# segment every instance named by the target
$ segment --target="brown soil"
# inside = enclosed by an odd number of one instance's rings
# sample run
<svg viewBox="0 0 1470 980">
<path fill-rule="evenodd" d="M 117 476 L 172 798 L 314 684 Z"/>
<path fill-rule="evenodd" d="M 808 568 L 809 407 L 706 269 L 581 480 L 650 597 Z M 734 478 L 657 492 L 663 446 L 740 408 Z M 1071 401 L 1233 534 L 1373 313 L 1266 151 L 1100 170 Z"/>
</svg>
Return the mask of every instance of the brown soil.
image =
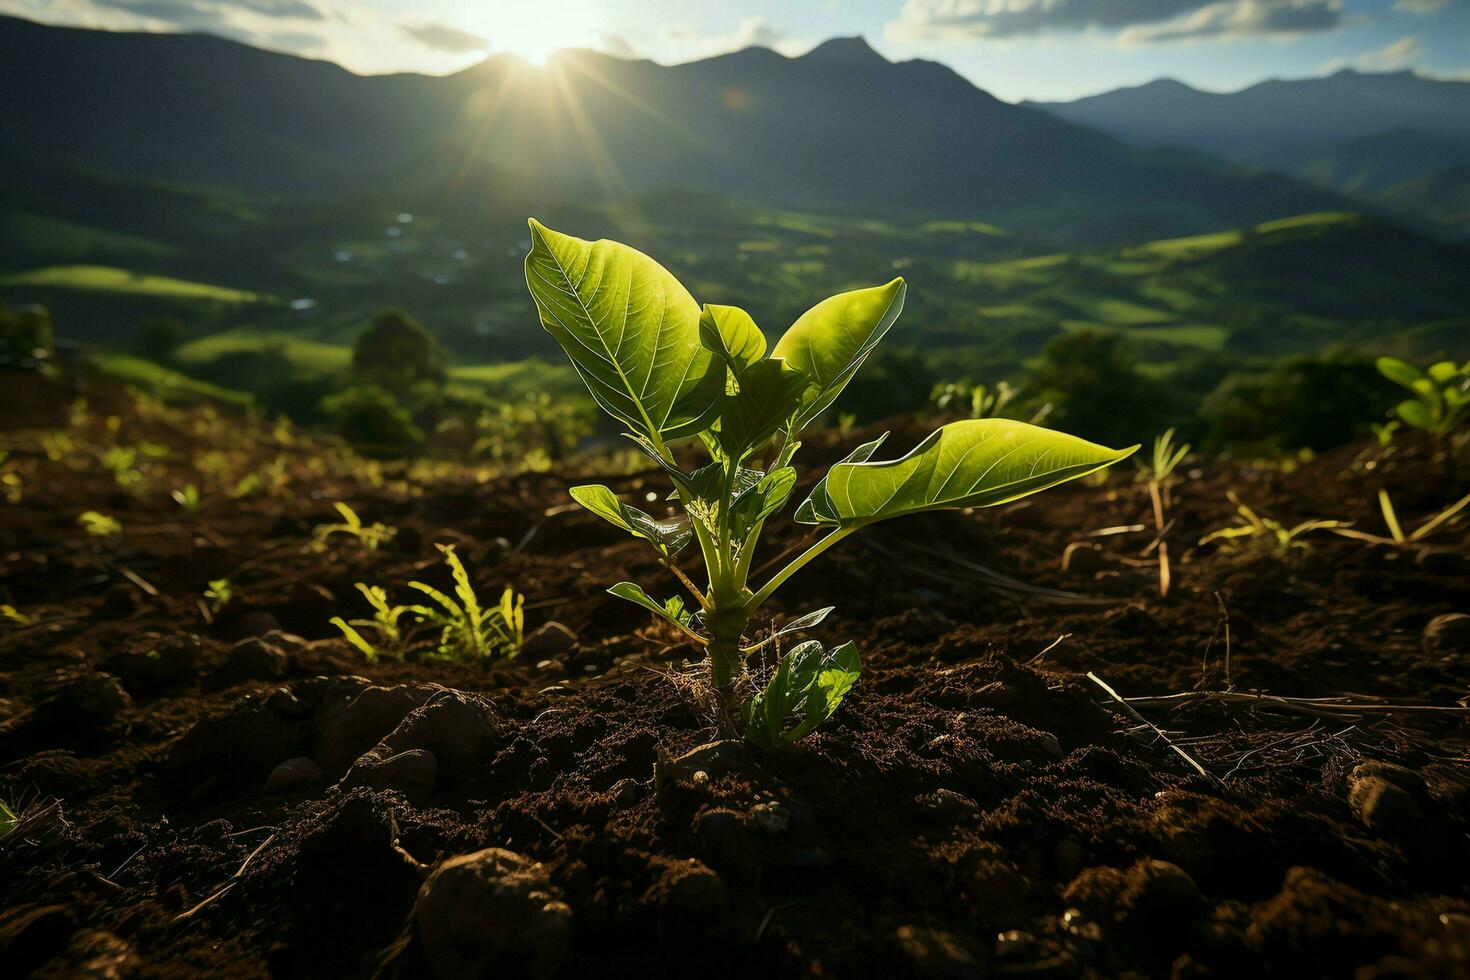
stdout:
<svg viewBox="0 0 1470 980">
<path fill-rule="evenodd" d="M 122 434 L 171 446 L 142 489 L 120 490 L 105 471 L 26 456 L 26 499 L 0 508 L 0 599 L 42 619 L 0 632 L 0 799 L 60 804 L 0 850 L 0 976 L 421 976 L 435 968 L 411 914 L 425 876 L 444 859 L 496 846 L 541 863 L 539 895 L 570 910 L 570 935 L 490 963 L 569 976 L 1470 976 L 1470 798 L 1464 718 L 1423 712 L 1348 713 L 1211 700 L 1138 706 L 1207 777 L 1086 677 L 1092 671 L 1125 697 L 1219 690 L 1462 706 L 1470 686 L 1463 628 L 1420 634 L 1436 615 L 1470 611 L 1464 524 L 1418 556 L 1319 533 L 1288 558 L 1193 545 L 1233 516 L 1226 489 L 1273 518 L 1342 517 L 1381 531 L 1374 494 L 1386 484 L 1409 527 L 1454 498 L 1428 448 L 1410 445 L 1380 460 L 1361 446 L 1292 469 L 1208 461 L 1173 491 L 1175 593 L 1160 601 L 1145 530 L 1089 537 L 1089 531 L 1151 522 L 1147 494 L 1126 472 L 999 509 L 897 521 L 849 541 L 791 581 L 776 615 L 837 604 L 820 637 L 858 641 L 865 674 L 832 721 L 785 758 L 726 745 L 678 759 L 713 736 L 690 684 L 693 651 L 602 590 L 624 577 L 664 595 L 672 588 L 647 549 L 567 505 L 571 471 L 476 482 L 464 475 L 381 481 L 337 452 L 194 416 L 122 414 Z M 574 630 L 577 642 L 490 664 L 366 663 L 327 622 L 367 613 L 353 583 L 449 585 L 433 543 L 455 542 L 486 598 L 510 582 L 527 595 L 527 632 L 552 619 Z M 236 501 L 212 492 L 198 518 L 184 521 L 166 491 L 193 480 L 184 464 L 223 436 L 232 451 L 290 462 L 285 495 Z M 333 784 L 385 735 L 394 748 L 431 749 L 438 772 L 391 790 Z M 323 554 L 306 547 L 338 498 L 401 531 L 376 552 L 342 538 Z M 267 794 L 262 788 L 279 763 L 304 756 L 321 765 L 322 778 Z M 84 509 L 106 510 L 125 525 L 118 538 L 88 538 L 75 524 Z M 236 597 L 208 624 L 198 597 L 213 579 L 230 578 Z M 651 474 L 599 478 L 630 496 L 661 488 Z M 832 444 L 803 452 L 808 474 L 842 450 Z M 8 448 L 36 447 L 39 429 L 10 429 Z M 767 556 L 802 539 L 782 520 Z"/>
</svg>

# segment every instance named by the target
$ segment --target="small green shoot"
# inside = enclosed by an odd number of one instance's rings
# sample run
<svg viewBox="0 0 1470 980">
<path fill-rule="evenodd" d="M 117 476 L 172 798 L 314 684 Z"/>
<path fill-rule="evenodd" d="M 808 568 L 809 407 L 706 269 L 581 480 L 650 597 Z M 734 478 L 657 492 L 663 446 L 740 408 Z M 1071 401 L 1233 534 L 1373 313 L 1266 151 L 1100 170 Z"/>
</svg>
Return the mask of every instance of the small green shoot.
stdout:
<svg viewBox="0 0 1470 980">
<path fill-rule="evenodd" d="M 78 524 L 84 529 L 87 534 L 97 537 L 112 537 L 122 532 L 122 524 L 111 516 L 94 510 L 89 510 L 82 513 L 78 518 Z"/>
<path fill-rule="evenodd" d="M 1148 459 L 1137 464 L 1146 482 L 1150 496 L 1156 532 L 1155 543 L 1158 552 L 1159 592 L 1161 599 L 1168 596 L 1171 586 L 1171 570 L 1166 532 L 1167 526 L 1165 517 L 1173 475 L 1177 467 L 1187 456 L 1191 448 L 1190 444 L 1175 445 L 1175 429 L 1171 427 L 1155 439 Z"/>
<path fill-rule="evenodd" d="M 1464 512 L 1470 505 L 1470 495 L 1467 495 L 1430 518 L 1412 532 L 1405 535 L 1387 490 L 1380 489 L 1378 495 L 1380 507 L 1390 537 L 1385 537 L 1346 527 L 1335 529 L 1338 534 L 1375 545 L 1390 546 L 1402 549 L 1412 549 L 1437 532 L 1453 526 L 1461 520 Z"/>
<path fill-rule="evenodd" d="M 202 496 L 198 487 L 192 483 L 181 489 L 177 489 L 171 492 L 170 496 L 180 508 L 184 516 L 190 520 L 198 516 L 202 503 Z"/>
<path fill-rule="evenodd" d="M 380 657 L 403 661 L 408 651 L 408 639 L 399 623 L 403 616 L 414 611 L 416 607 L 390 605 L 386 590 L 380 586 L 371 586 L 358 582 L 356 586 L 374 610 L 373 618 L 345 621 L 340 617 L 334 617 L 329 621 L 342 632 L 345 638 L 372 663 Z M 374 640 L 366 638 L 360 630 L 371 630 Z"/>
<path fill-rule="evenodd" d="M 1308 520 L 1289 527 L 1278 521 L 1261 515 L 1240 500 L 1233 490 L 1226 494 L 1237 509 L 1237 524 L 1211 532 L 1200 539 L 1200 547 L 1220 540 L 1228 546 L 1262 550 L 1280 557 L 1285 557 L 1296 550 L 1307 550 L 1311 546 L 1301 538 L 1310 533 L 1325 530 L 1336 530 L 1350 526 L 1350 522 L 1331 520 Z"/>
<path fill-rule="evenodd" d="M 35 625 L 41 621 L 40 617 L 24 613 L 11 604 L 0 604 L 0 617 L 20 627 L 26 627 Z"/>
<path fill-rule="evenodd" d="M 234 597 L 232 586 L 228 579 L 210 580 L 203 594 L 204 599 L 208 601 L 211 614 L 216 616 L 231 602 Z"/>
<path fill-rule="evenodd" d="M 319 552 L 327 549 L 330 538 L 334 535 L 347 535 L 357 540 L 360 545 L 370 550 L 375 550 L 396 535 L 398 529 L 376 522 L 370 525 L 364 525 L 357 513 L 347 503 L 337 502 L 333 505 L 343 517 L 343 523 L 318 524 L 312 531 L 312 549 Z"/>
<path fill-rule="evenodd" d="M 1459 427 L 1470 415 L 1470 361 L 1458 366 L 1452 361 L 1438 362 L 1423 370 L 1398 358 L 1380 357 L 1376 363 L 1383 376 L 1409 390 L 1413 397 L 1400 403 L 1394 410 L 1400 420 L 1437 438 L 1445 437 Z"/>
<path fill-rule="evenodd" d="M 513 658 L 519 653 L 523 642 L 524 596 L 518 595 L 510 585 L 506 587 L 497 606 L 489 609 L 483 608 L 477 597 L 467 571 L 451 545 L 437 545 L 450 569 L 454 582 L 454 597 L 450 596 L 422 582 L 408 582 L 409 587 L 418 590 L 433 600 L 437 607 L 415 606 L 410 608 L 420 619 L 441 629 L 437 652 L 442 658 L 460 660 L 486 660 L 498 656 Z"/>
</svg>

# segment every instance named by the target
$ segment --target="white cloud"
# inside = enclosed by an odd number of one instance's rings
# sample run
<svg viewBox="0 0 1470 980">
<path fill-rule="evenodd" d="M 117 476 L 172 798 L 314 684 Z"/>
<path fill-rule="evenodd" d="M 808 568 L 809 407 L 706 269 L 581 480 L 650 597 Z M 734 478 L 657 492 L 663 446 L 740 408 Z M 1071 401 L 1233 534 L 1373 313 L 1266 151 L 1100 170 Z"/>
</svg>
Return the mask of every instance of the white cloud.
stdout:
<svg viewBox="0 0 1470 980">
<path fill-rule="evenodd" d="M 674 28 L 666 32 L 669 47 L 678 54 L 678 60 L 692 60 L 741 50 L 751 47 L 762 47 L 774 49 L 786 54 L 797 54 L 811 47 L 811 43 L 789 37 L 784 31 L 774 26 L 763 16 L 742 17 L 734 30 L 723 34 L 701 34 L 692 30 Z"/>
<path fill-rule="evenodd" d="M 1225 0 L 1201 8 L 1189 14 L 1163 23 L 1133 26 L 1121 32 L 1117 38 L 1122 44 L 1129 45 L 1196 40 L 1230 40 L 1250 37 L 1287 38 L 1333 30 L 1341 24 L 1343 15 L 1341 0 Z"/>
<path fill-rule="evenodd" d="M 1327 73 L 1349 67 L 1365 71 L 1376 72 L 1400 70 L 1409 67 L 1424 53 L 1424 45 L 1418 36 L 1405 36 L 1380 48 L 1365 52 L 1351 59 L 1337 59 L 1322 66 L 1322 70 Z"/>
</svg>

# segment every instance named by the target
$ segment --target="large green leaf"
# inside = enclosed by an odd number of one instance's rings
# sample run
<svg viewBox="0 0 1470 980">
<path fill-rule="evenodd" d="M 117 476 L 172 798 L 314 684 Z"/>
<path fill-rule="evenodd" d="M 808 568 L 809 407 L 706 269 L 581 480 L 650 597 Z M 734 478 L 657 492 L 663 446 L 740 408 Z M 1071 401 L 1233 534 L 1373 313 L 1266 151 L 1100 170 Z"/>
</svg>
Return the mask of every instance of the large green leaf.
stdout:
<svg viewBox="0 0 1470 980">
<path fill-rule="evenodd" d="M 784 358 L 791 367 L 806 374 L 816 386 L 802 407 L 797 420 L 797 428 L 807 424 L 832 404 L 897 318 L 902 308 L 906 287 L 901 277 L 885 285 L 841 293 L 822 301 L 798 318 L 776 345 L 772 356 Z"/>
<path fill-rule="evenodd" d="M 950 508 L 991 506 L 1011 501 L 1106 467 L 1131 455 L 1138 447 L 1116 450 L 1026 423 L 1000 419 L 965 420 L 943 426 L 899 460 L 872 462 L 843 462 L 832 467 L 797 513 L 797 521 L 841 526 L 859 525 L 911 513 Z"/>
<path fill-rule="evenodd" d="M 764 357 L 767 347 L 766 339 L 750 315 L 739 307 L 706 304 L 702 311 L 699 322 L 699 336 L 704 347 L 721 358 L 737 374 Z"/>
<path fill-rule="evenodd" d="M 751 451 L 765 444 L 791 417 L 801 403 L 804 391 L 811 385 L 807 375 L 791 368 L 780 358 L 760 360 L 746 367 L 737 377 L 738 391 L 725 395 L 721 402 L 718 437 L 721 448 L 727 457 L 740 460 Z"/>
<path fill-rule="evenodd" d="M 685 546 L 693 535 L 687 523 L 679 521 L 660 521 L 645 512 L 622 501 L 605 485 L 584 485 L 571 488 L 569 493 L 580 505 L 634 536 L 650 541 L 658 551 L 666 556 L 674 555 Z"/>
<path fill-rule="evenodd" d="M 724 369 L 710 370 L 713 358 L 699 341 L 700 307 L 674 276 L 652 259 L 631 247 L 606 240 L 589 242 L 556 232 L 530 219 L 532 248 L 526 259 L 526 280 L 543 324 L 563 348 L 598 404 L 636 432 L 672 439 L 693 435 L 709 425 L 724 389 Z"/>
</svg>

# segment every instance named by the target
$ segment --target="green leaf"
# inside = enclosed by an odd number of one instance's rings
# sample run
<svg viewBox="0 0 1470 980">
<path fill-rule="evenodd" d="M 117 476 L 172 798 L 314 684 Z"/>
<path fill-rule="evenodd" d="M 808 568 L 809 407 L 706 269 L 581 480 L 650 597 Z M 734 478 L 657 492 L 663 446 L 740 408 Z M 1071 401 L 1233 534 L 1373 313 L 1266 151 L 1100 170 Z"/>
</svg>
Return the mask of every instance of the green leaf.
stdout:
<svg viewBox="0 0 1470 980">
<path fill-rule="evenodd" d="M 1420 400 L 1405 400 L 1396 407 L 1397 414 L 1403 421 L 1417 428 L 1428 430 L 1434 428 L 1435 422 L 1430 404 Z"/>
<path fill-rule="evenodd" d="M 829 652 L 817 641 L 808 641 L 799 645 L 783 658 L 764 690 L 756 694 L 748 707 L 746 737 L 768 751 L 776 751 L 804 737 L 832 715 L 860 676 L 860 661 L 854 645 L 850 641 Z"/>
<path fill-rule="evenodd" d="M 941 427 L 901 459 L 876 462 L 843 462 L 832 467 L 797 515 L 799 521 L 837 526 L 858 526 L 897 516 L 931 510 L 999 505 L 1083 476 L 1124 459 L 1139 447 L 1114 450 L 1075 437 L 1009 419 L 964 420 Z"/>
<path fill-rule="evenodd" d="M 906 287 L 901 277 L 885 285 L 842 293 L 822 301 L 798 318 L 776 345 L 772 355 L 784 359 L 793 368 L 804 373 L 816 385 L 801 408 L 796 428 L 806 425 L 832 404 L 897 318 L 902 308 Z"/>
<path fill-rule="evenodd" d="M 600 485 L 584 485 L 571 488 L 569 493 L 581 506 L 634 536 L 648 540 L 658 551 L 666 556 L 674 555 L 685 546 L 693 535 L 687 523 L 679 521 L 659 521 L 640 509 L 624 503 L 607 487 Z"/>
<path fill-rule="evenodd" d="M 530 219 L 532 248 L 526 259 L 526 280 L 544 327 L 559 342 L 598 404 L 634 431 L 669 440 L 694 435 L 709 425 L 724 389 L 724 370 L 711 370 L 712 356 L 699 341 L 700 308 L 676 278 L 651 258 L 630 247 L 603 239 L 594 243 L 558 233 Z"/>
<path fill-rule="evenodd" d="M 834 513 L 834 507 L 827 495 L 825 477 L 814 488 L 811 494 L 797 509 L 793 519 L 799 523 L 812 524 L 822 523 L 817 516 L 818 509 L 823 513 Z M 887 438 L 889 433 L 885 432 L 877 438 L 860 445 L 836 465 L 862 463 L 867 462 Z"/>
<path fill-rule="evenodd" d="M 788 466 L 773 471 L 761 478 L 760 482 L 736 499 L 732 512 L 732 532 L 736 540 L 743 540 L 755 525 L 780 509 L 786 502 L 797 481 L 797 471 Z"/>
<path fill-rule="evenodd" d="M 1384 356 L 1377 359 L 1376 365 L 1381 374 L 1388 379 L 1412 390 L 1416 390 L 1416 384 L 1425 378 L 1425 374 L 1412 364 L 1397 358 Z"/>
<path fill-rule="evenodd" d="M 719 357 L 738 375 L 747 367 L 761 360 L 767 349 L 766 339 L 750 315 L 739 307 L 705 304 L 699 320 L 699 338 L 705 348 Z"/>
<path fill-rule="evenodd" d="M 742 652 L 750 652 L 761 648 L 784 636 L 813 629 L 824 621 L 835 610 L 836 606 L 829 606 L 811 612 L 790 621 L 784 625 L 775 629 L 768 635 L 751 646 L 743 648 Z"/>
<path fill-rule="evenodd" d="M 747 367 L 737 378 L 739 391 L 722 398 L 719 425 L 719 440 L 722 449 L 728 458 L 741 459 L 752 450 L 765 444 L 797 409 L 810 382 L 806 374 L 791 368 L 782 360 L 773 358 L 760 361 Z"/>
<path fill-rule="evenodd" d="M 688 626 L 687 617 L 683 615 L 682 599 L 676 607 L 671 603 L 661 603 L 653 599 L 636 583 L 626 581 L 618 583 L 607 590 L 611 594 L 640 606 L 685 632 L 700 639 Z"/>
</svg>

